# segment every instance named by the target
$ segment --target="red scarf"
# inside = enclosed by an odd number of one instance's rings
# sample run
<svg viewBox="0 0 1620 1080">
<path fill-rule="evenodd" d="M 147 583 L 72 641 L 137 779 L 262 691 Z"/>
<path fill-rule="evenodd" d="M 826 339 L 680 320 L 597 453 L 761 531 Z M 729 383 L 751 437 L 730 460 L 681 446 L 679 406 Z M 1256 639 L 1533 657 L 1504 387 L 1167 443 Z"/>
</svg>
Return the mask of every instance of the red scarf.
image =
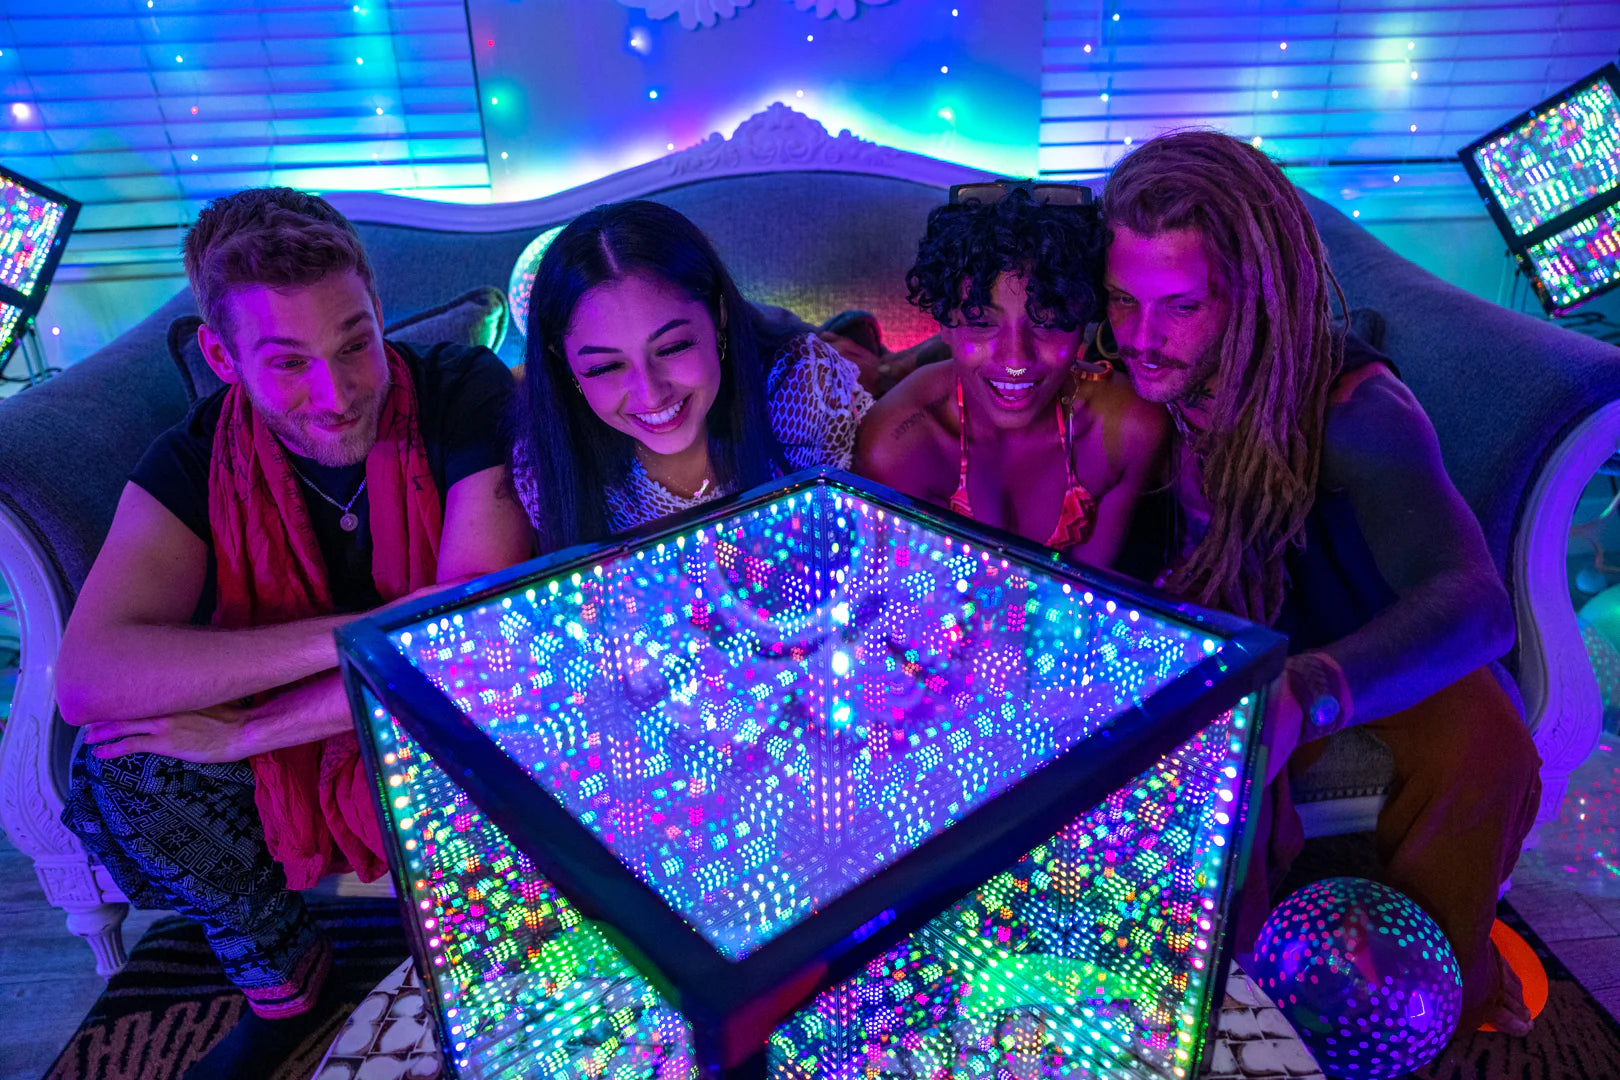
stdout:
<svg viewBox="0 0 1620 1080">
<path fill-rule="evenodd" d="M 226 629 L 259 626 L 331 614 L 332 602 L 326 568 L 301 490 L 284 446 L 256 414 L 239 383 L 225 395 L 210 464 L 208 502 L 219 587 L 213 624 Z M 253 756 L 257 804 L 270 852 L 283 866 L 291 889 L 309 888 L 327 873 L 354 870 L 368 882 L 387 870 L 370 777 L 365 770 L 353 732 Z M 410 371 L 393 349 L 386 349 L 391 385 L 379 418 L 378 437 L 365 462 L 373 548 L 372 575 L 379 593 L 387 602 L 434 582 L 443 511 L 419 431 L 417 395 Z"/>
</svg>

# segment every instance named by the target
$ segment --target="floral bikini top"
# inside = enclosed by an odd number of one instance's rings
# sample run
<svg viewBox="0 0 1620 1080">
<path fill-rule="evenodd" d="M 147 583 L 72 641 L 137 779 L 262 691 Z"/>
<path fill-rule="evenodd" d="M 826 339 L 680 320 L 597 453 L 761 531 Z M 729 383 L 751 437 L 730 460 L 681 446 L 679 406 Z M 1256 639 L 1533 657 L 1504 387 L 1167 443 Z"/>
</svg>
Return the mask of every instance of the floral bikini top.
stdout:
<svg viewBox="0 0 1620 1080">
<path fill-rule="evenodd" d="M 1066 464 L 1067 482 L 1058 520 L 1045 546 L 1064 551 L 1088 541 L 1096 523 L 1096 500 L 1076 476 L 1074 468 L 1072 436 L 1072 410 L 1065 408 L 1064 396 L 1060 395 L 1054 405 L 1058 440 Z M 959 483 L 949 502 L 952 511 L 970 518 L 974 517 L 968 486 L 967 424 L 961 382 L 958 377 L 956 388 L 960 432 Z M 1105 366 L 1105 370 L 1097 375 L 1080 376 L 1089 380 L 1107 378 L 1112 369 Z"/>
</svg>

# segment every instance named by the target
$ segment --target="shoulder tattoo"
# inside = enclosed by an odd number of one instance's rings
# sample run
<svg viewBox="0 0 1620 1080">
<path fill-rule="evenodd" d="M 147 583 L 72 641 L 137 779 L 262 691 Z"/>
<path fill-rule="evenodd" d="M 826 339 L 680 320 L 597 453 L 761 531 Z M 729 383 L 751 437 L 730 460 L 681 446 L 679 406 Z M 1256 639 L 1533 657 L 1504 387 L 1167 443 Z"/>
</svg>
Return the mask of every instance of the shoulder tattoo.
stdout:
<svg viewBox="0 0 1620 1080">
<path fill-rule="evenodd" d="M 907 416 L 895 426 L 893 437 L 897 441 L 901 439 L 911 430 L 926 419 L 926 410 L 918 409 Z"/>
</svg>

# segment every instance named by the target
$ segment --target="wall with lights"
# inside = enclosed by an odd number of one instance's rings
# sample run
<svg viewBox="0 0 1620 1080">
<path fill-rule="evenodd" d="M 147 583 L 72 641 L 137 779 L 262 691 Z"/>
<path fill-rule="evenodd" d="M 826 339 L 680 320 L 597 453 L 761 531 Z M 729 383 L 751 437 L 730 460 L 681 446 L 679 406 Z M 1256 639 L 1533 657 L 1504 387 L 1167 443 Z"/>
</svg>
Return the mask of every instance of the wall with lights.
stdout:
<svg viewBox="0 0 1620 1080">
<path fill-rule="evenodd" d="M 87 203 L 42 319 L 48 359 L 61 365 L 100 346 L 178 287 L 180 231 L 206 198 L 253 183 L 396 191 L 460 200 L 523 199 L 561 190 L 729 130 L 774 99 L 784 101 L 836 131 L 1004 173 L 1096 179 L 1134 144 L 1166 128 L 1206 123 L 1261 142 L 1301 185 L 1335 203 L 1399 251 L 1456 284 L 1498 302 L 1514 301 L 1512 267 L 1454 155 L 1474 138 L 1614 57 L 1620 38 L 1620 4 L 1575 0 L 1520 7 L 1487 0 L 1423 6 L 1412 0 L 1245 1 L 1215 9 L 1187 0 L 923 0 L 314 0 L 289 18 L 277 5 L 197 0 L 12 0 L 0 8 L 0 161 Z"/>
<path fill-rule="evenodd" d="M 504 201 L 542 196 L 696 143 L 716 131 L 729 134 L 738 123 L 775 100 L 821 120 L 832 133 L 846 128 L 875 142 L 1006 173 L 1029 175 L 1037 169 L 1042 8 L 1038 0 L 996 4 L 988 0 L 850 0 L 752 0 L 751 5 L 698 0 L 577 0 L 569 4 L 468 0 L 494 200 Z"/>
<path fill-rule="evenodd" d="M 1295 182 L 1343 209 L 1398 251 L 1455 284 L 1502 303 L 1513 300 L 1511 263 L 1456 155 L 1461 147 L 1614 58 L 1620 42 L 1620 4 L 1564 0 L 1526 6 L 1469 0 L 1439 6 L 1408 0 L 1338 0 L 1308 5 L 1292 0 L 1255 0 L 1213 7 L 1199 0 L 1155 0 L 1150 8 L 1131 0 L 1047 0 L 1043 58 L 1040 170 L 1055 178 L 1098 178 L 1135 144 L 1167 129 L 1209 125 L 1252 140 L 1285 165 Z"/>
<path fill-rule="evenodd" d="M 7 0 L 0 23 L 0 153 L 9 168 L 56 187 L 85 204 L 80 230 L 182 225 L 206 199 L 247 186 L 279 183 L 328 190 L 415 190 L 462 197 L 487 198 L 488 179 L 464 9 L 459 0 L 368 0 L 300 6 L 296 13 L 220 0 L 127 0 L 94 4 L 39 0 Z"/>
<path fill-rule="evenodd" d="M 283 4 L 190 0 L 9 0 L 0 6 L 0 162 L 86 204 L 39 323 L 47 361 L 60 366 L 92 352 L 157 306 L 183 283 L 177 256 L 181 231 L 207 199 L 246 186 L 278 183 L 329 190 L 410 190 L 443 197 L 488 199 L 489 182 L 465 10 L 461 0 L 320 0 L 287 11 Z"/>
</svg>

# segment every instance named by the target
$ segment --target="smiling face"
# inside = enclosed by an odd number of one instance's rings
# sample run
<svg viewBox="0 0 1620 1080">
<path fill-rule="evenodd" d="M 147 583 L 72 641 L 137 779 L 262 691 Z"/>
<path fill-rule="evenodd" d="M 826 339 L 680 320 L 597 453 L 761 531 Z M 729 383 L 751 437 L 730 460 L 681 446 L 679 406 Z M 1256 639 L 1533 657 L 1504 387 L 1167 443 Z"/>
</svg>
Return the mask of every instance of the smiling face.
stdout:
<svg viewBox="0 0 1620 1080">
<path fill-rule="evenodd" d="M 951 348 L 966 399 L 974 413 L 986 416 L 994 426 L 1005 429 L 1020 428 L 1045 415 L 1070 374 L 1082 342 L 1082 328 L 1066 330 L 1039 324 L 1027 313 L 1027 278 L 1008 271 L 996 279 L 989 300 L 976 320 L 958 312 L 955 326 L 942 326 L 940 335 Z"/>
<path fill-rule="evenodd" d="M 1105 284 L 1108 296 L 1108 316 L 1124 366 L 1139 397 L 1154 403 L 1178 401 L 1209 386 L 1218 369 L 1221 344 L 1230 314 L 1230 303 L 1222 293 L 1198 231 L 1191 229 L 1172 230 L 1149 236 L 1116 225 L 1108 251 Z"/>
<path fill-rule="evenodd" d="M 363 279 L 353 271 L 332 272 L 310 285 L 277 289 L 259 285 L 237 286 L 227 298 L 230 342 L 206 324 L 199 329 L 199 342 L 212 369 L 227 383 L 240 383 L 258 415 L 290 451 L 328 466 L 349 466 L 364 460 L 377 438 L 379 418 L 390 384 L 377 300 Z"/>
<path fill-rule="evenodd" d="M 565 359 L 590 408 L 605 424 L 634 438 L 647 453 L 664 456 L 680 454 L 707 438 L 707 416 L 718 395 L 721 381 L 717 328 L 707 306 L 661 278 L 635 273 L 594 287 L 579 300 L 564 337 Z"/>
</svg>

